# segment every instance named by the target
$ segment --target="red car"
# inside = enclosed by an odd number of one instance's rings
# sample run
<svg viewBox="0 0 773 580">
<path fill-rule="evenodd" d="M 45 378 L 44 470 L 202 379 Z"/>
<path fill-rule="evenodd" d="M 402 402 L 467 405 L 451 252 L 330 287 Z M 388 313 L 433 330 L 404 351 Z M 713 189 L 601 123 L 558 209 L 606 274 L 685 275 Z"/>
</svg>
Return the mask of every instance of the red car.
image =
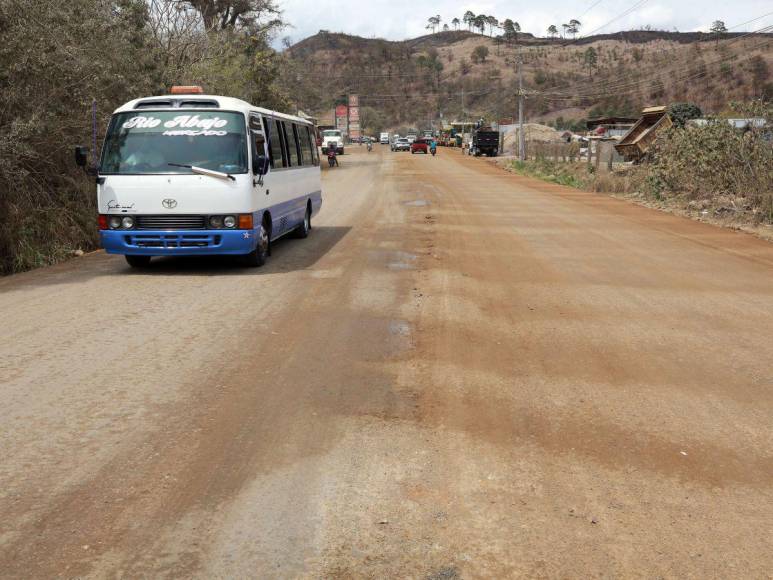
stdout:
<svg viewBox="0 0 773 580">
<path fill-rule="evenodd" d="M 425 154 L 429 154 L 428 144 L 426 140 L 422 139 L 418 139 L 412 143 L 410 150 L 412 155 L 418 152 L 422 152 Z"/>
</svg>

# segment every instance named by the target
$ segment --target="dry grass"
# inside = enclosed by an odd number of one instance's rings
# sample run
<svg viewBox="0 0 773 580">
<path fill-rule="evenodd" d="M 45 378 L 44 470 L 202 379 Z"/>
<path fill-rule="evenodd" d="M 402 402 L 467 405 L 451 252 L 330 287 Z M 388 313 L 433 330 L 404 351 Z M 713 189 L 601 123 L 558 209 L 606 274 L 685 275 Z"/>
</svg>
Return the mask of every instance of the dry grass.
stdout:
<svg viewBox="0 0 773 580">
<path fill-rule="evenodd" d="M 739 133 L 723 122 L 703 128 L 674 131 L 659 142 L 652 162 L 641 166 L 617 165 L 609 172 L 603 163 L 600 168 L 589 167 L 586 162 L 566 162 L 543 158 L 523 162 L 510 160 L 499 161 L 507 170 L 586 191 L 608 194 L 633 200 L 641 204 L 727 227 L 749 230 L 773 240 L 773 152 L 764 130 Z"/>
</svg>

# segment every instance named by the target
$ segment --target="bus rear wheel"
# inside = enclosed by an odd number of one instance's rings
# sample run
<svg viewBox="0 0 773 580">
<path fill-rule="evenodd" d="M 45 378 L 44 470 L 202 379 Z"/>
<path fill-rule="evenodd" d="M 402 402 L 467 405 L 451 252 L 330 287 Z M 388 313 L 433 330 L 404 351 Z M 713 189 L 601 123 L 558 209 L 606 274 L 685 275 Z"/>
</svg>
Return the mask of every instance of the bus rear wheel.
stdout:
<svg viewBox="0 0 773 580">
<path fill-rule="evenodd" d="M 307 206 L 306 212 L 304 216 L 303 222 L 295 229 L 294 236 L 300 239 L 304 239 L 308 237 L 311 227 L 311 209 Z"/>
<path fill-rule="evenodd" d="M 151 260 L 151 256 L 125 255 L 126 261 L 130 267 L 135 268 L 145 268 L 149 266 Z"/>
</svg>

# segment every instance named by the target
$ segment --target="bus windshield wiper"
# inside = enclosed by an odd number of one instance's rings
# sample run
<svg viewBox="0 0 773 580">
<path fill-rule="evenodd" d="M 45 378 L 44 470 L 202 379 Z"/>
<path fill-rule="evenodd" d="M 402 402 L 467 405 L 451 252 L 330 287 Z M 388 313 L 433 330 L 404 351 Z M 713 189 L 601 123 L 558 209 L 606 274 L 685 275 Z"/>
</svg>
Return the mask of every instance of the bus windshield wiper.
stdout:
<svg viewBox="0 0 773 580">
<path fill-rule="evenodd" d="M 211 170 L 196 166 L 176 163 L 168 163 L 169 166 L 177 167 L 186 168 L 190 169 L 193 173 L 204 175 L 221 179 L 228 179 L 232 181 L 236 181 L 236 178 L 230 174 L 217 171 Z"/>
</svg>

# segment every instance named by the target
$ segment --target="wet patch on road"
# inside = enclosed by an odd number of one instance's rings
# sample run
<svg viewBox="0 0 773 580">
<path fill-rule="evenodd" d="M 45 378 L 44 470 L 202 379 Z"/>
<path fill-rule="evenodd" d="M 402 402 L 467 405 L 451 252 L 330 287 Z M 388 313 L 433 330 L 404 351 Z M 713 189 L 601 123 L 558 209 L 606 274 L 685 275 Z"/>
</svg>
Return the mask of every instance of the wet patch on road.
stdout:
<svg viewBox="0 0 773 580">
<path fill-rule="evenodd" d="M 418 257 L 417 254 L 401 251 L 385 251 L 379 250 L 377 251 L 371 251 L 370 254 L 381 261 L 390 270 L 396 271 L 411 270 L 415 269 L 415 264 Z"/>
<path fill-rule="evenodd" d="M 390 334 L 395 336 L 406 337 L 410 337 L 412 331 L 412 327 L 407 321 L 401 320 L 392 320 L 389 324 L 389 328 Z"/>
</svg>

